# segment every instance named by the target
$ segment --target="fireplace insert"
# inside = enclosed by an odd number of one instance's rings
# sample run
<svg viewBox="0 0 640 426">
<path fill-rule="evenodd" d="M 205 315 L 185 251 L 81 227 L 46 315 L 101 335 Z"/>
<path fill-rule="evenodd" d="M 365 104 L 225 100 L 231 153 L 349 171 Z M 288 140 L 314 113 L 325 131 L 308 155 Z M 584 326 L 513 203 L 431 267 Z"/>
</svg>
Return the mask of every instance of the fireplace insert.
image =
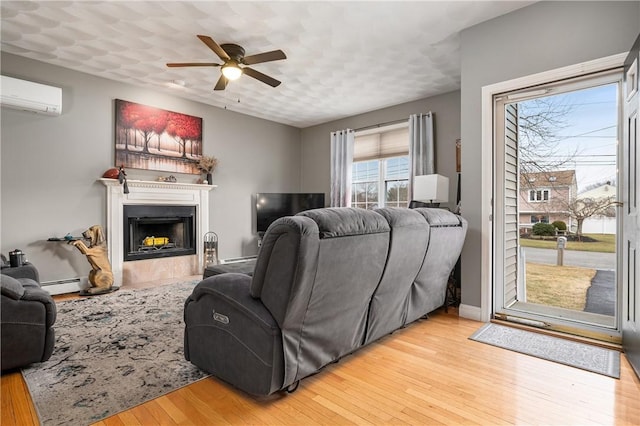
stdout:
<svg viewBox="0 0 640 426">
<path fill-rule="evenodd" d="M 195 220 L 196 206 L 156 205 L 123 205 L 124 235 L 124 261 L 128 261 L 157 258 L 189 255 L 196 254 L 195 244 L 196 238 Z"/>
</svg>

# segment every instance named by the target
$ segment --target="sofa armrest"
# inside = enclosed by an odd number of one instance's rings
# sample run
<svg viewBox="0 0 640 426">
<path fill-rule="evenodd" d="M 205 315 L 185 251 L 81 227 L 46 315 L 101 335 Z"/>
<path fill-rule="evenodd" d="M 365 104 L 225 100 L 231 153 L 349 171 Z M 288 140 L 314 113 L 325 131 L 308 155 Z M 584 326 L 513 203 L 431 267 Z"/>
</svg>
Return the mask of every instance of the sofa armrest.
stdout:
<svg viewBox="0 0 640 426">
<path fill-rule="evenodd" d="M 32 263 L 26 263 L 21 266 L 17 267 L 4 267 L 0 270 L 3 275 L 7 275 L 17 279 L 22 278 L 29 278 L 39 284 L 39 274 L 37 269 Z"/>
<path fill-rule="evenodd" d="M 21 299 L 24 294 L 24 288 L 20 281 L 8 275 L 2 274 L 0 277 L 0 282 L 1 294 L 15 300 Z"/>
<path fill-rule="evenodd" d="M 46 313 L 46 327 L 52 327 L 56 320 L 57 316 L 57 308 L 55 302 L 50 294 L 46 291 L 38 287 L 24 287 L 24 293 L 22 300 L 42 303 L 44 305 Z"/>
<path fill-rule="evenodd" d="M 249 393 L 257 395 L 267 395 L 281 388 L 283 377 L 283 363 L 281 335 L 278 325 L 261 301 L 252 297 L 250 293 L 251 277 L 244 274 L 227 273 L 210 277 L 200 282 L 185 302 L 184 316 L 185 326 L 185 358 L 200 368 Z"/>
<path fill-rule="evenodd" d="M 1 291 L 3 296 L 16 301 L 27 302 L 32 302 L 43 305 L 45 310 L 45 322 L 44 326 L 48 328 L 52 326 L 56 320 L 57 310 L 56 305 L 51 295 L 40 287 L 38 283 L 28 278 L 22 278 L 18 279 L 2 274 L 1 276 Z M 30 306 L 26 304 L 20 306 Z"/>
</svg>

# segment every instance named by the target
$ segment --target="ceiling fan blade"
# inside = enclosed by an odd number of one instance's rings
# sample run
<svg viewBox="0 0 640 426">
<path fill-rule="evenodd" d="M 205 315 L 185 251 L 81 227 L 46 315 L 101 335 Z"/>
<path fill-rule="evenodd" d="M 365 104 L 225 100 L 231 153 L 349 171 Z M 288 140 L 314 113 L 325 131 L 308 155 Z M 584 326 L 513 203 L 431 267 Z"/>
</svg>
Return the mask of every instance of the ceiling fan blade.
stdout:
<svg viewBox="0 0 640 426">
<path fill-rule="evenodd" d="M 169 67 L 200 67 L 198 66 L 216 67 L 221 66 L 221 64 L 215 63 L 167 63 L 166 66 Z"/>
<path fill-rule="evenodd" d="M 226 87 L 228 83 L 228 79 L 223 75 L 221 75 L 214 88 L 214 91 L 224 90 Z"/>
<path fill-rule="evenodd" d="M 203 35 L 197 35 L 197 37 L 219 56 L 222 60 L 226 61 L 231 59 L 227 53 L 214 41 L 211 37 Z"/>
<path fill-rule="evenodd" d="M 273 78 L 253 69 L 248 67 L 243 67 L 243 73 L 273 87 L 276 87 L 281 84 L 281 82 Z"/>
<path fill-rule="evenodd" d="M 254 55 L 246 56 L 242 59 L 242 63 L 248 65 L 279 60 L 286 59 L 285 53 L 281 50 L 275 50 L 273 51 L 267 52 Z"/>
</svg>

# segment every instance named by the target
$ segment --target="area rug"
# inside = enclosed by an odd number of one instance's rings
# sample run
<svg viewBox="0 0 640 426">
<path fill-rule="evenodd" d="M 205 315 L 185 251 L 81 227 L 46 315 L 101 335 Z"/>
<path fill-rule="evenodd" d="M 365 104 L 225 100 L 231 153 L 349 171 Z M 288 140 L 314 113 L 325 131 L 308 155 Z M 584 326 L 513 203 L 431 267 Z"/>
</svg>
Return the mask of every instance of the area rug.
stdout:
<svg viewBox="0 0 640 426">
<path fill-rule="evenodd" d="M 45 425 L 87 425 L 157 397 L 206 377 L 206 374 L 184 359 L 183 346 L 184 327 L 183 318 L 184 303 L 198 281 L 180 283 L 140 290 L 121 290 L 110 294 L 57 303 L 57 320 L 54 326 L 56 337 L 55 349 L 49 360 L 22 370 L 41 422 Z"/>
<path fill-rule="evenodd" d="M 492 323 L 484 325 L 472 335 L 469 339 L 480 342 L 574 367 L 616 378 L 620 378 L 620 353 L 617 351 L 547 335 Z"/>
</svg>

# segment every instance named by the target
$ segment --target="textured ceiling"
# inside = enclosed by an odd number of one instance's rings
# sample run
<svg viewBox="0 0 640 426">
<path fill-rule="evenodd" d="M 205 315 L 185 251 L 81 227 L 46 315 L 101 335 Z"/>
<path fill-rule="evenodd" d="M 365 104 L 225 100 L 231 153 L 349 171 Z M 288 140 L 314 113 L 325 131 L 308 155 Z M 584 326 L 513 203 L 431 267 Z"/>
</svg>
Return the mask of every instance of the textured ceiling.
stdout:
<svg viewBox="0 0 640 426">
<path fill-rule="evenodd" d="M 111 1 L 104 2 L 88 1 L 1 1 L 1 38 L 3 51 L 110 79 L 159 90 L 196 101 L 301 128 L 459 89 L 460 83 L 459 32 L 465 28 L 525 6 L 533 2 L 478 1 L 358 2 L 277 2 L 255 1 L 224 2 L 184 1 L 171 2 Z M 287 56 L 287 60 L 253 65 L 254 69 L 283 81 L 279 87 L 273 88 L 245 75 L 230 84 L 225 91 L 212 91 L 220 75 L 220 68 L 166 68 L 166 62 L 220 62 L 213 52 L 197 38 L 197 34 L 209 35 L 218 43 L 235 43 L 244 46 L 247 56 L 281 48 Z M 184 88 L 168 87 L 172 80 L 184 80 Z"/>
</svg>

